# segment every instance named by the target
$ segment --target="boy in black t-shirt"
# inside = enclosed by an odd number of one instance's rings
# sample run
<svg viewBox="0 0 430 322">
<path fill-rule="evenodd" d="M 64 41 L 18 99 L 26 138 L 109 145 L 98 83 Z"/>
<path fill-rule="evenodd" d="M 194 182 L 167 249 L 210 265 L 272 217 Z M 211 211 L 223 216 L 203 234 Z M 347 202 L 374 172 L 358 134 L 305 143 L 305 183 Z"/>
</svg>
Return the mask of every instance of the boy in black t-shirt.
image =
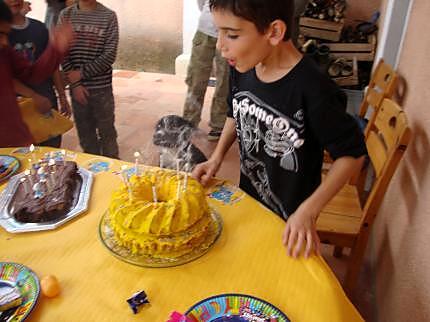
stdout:
<svg viewBox="0 0 430 322">
<path fill-rule="evenodd" d="M 194 169 L 193 175 L 204 184 L 217 172 L 227 151 L 237 137 L 239 142 L 241 165 L 240 187 L 250 195 L 263 203 L 287 221 L 282 240 L 289 255 L 297 256 L 304 246 L 306 258 L 313 251 L 319 254 L 319 241 L 316 231 L 316 219 L 326 204 L 361 166 L 366 150 L 364 139 L 353 118 L 345 113 L 345 97 L 338 87 L 311 62 L 295 48 L 290 38 L 290 28 L 293 12 L 293 0 L 209 0 L 215 23 L 219 29 L 218 48 L 231 66 L 229 105 L 228 117 L 218 144 L 211 158 Z M 324 149 L 328 150 L 335 161 L 325 179 L 321 183 L 321 171 Z"/>
</svg>

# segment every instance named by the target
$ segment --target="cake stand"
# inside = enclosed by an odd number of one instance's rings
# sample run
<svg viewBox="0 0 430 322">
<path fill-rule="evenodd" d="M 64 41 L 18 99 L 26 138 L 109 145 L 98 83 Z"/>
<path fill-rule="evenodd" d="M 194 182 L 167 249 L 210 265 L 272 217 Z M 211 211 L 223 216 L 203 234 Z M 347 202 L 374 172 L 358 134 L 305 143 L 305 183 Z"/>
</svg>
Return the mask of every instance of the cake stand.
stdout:
<svg viewBox="0 0 430 322">
<path fill-rule="evenodd" d="M 136 265 L 144 267 L 169 267 L 181 265 L 192 261 L 204 255 L 216 241 L 220 235 L 222 230 L 222 220 L 219 214 L 214 210 L 210 208 L 210 223 L 208 229 L 208 233 L 204 241 L 191 252 L 176 258 L 160 258 L 142 253 L 133 253 L 127 248 L 119 244 L 116 240 L 112 229 L 110 223 L 109 213 L 107 211 L 102 217 L 99 227 L 99 232 L 100 238 L 105 247 L 116 257 L 123 261 Z"/>
</svg>

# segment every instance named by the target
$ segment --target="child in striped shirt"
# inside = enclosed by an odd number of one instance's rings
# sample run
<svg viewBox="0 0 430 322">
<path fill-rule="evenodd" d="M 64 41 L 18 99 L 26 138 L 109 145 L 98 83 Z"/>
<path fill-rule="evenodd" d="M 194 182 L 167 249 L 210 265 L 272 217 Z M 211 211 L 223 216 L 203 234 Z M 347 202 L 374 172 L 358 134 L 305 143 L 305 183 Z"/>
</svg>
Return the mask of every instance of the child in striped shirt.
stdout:
<svg viewBox="0 0 430 322">
<path fill-rule="evenodd" d="M 112 88 L 112 66 L 116 58 L 119 35 L 117 17 L 114 12 L 95 0 L 80 0 L 60 13 L 59 24 L 70 21 L 76 34 L 76 39 L 62 65 L 70 84 L 73 112 L 81 147 L 85 152 L 114 158 L 118 158 L 117 133 L 114 124 L 114 100 Z"/>
</svg>

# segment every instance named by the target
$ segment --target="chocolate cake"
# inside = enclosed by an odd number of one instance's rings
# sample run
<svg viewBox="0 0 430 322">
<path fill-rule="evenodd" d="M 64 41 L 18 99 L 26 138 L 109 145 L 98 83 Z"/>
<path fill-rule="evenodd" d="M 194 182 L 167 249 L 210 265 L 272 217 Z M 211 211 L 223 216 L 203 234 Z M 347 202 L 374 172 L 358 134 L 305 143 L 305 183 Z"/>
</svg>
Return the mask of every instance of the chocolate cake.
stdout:
<svg viewBox="0 0 430 322">
<path fill-rule="evenodd" d="M 15 194 L 10 206 L 11 212 L 17 221 L 28 223 L 36 223 L 53 221 L 65 216 L 77 203 L 82 182 L 82 179 L 78 172 L 78 168 L 76 163 L 71 161 L 59 162 L 49 166 L 42 164 L 45 180 L 41 179 L 41 175 L 37 173 L 24 177 L 25 181 L 20 183 Z M 39 196 L 37 189 L 33 188 L 38 185 L 41 186 Z"/>
</svg>

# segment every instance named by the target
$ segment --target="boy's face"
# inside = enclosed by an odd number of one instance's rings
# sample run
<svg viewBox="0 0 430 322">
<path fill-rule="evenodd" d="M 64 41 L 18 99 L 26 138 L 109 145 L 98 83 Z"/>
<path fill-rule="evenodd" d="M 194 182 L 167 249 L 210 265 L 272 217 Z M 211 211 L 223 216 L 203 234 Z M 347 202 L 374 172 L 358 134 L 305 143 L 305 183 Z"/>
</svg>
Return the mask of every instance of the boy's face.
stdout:
<svg viewBox="0 0 430 322">
<path fill-rule="evenodd" d="M 230 12 L 225 10 L 215 10 L 211 12 L 218 30 L 218 36 L 217 47 L 223 57 L 227 59 L 228 63 L 241 73 L 248 71 L 254 67 L 268 56 L 273 47 L 270 45 L 268 33 L 261 34 L 252 22 L 236 16 Z"/>
<path fill-rule="evenodd" d="M 9 42 L 8 41 L 8 35 L 11 29 L 11 24 L 5 21 L 0 21 L 0 49 L 4 48 L 4 47 L 8 46 Z"/>
<path fill-rule="evenodd" d="M 4 1 L 11 11 L 14 16 L 20 14 L 21 11 L 23 7 L 24 1 L 25 0 L 4 0 Z"/>
</svg>

